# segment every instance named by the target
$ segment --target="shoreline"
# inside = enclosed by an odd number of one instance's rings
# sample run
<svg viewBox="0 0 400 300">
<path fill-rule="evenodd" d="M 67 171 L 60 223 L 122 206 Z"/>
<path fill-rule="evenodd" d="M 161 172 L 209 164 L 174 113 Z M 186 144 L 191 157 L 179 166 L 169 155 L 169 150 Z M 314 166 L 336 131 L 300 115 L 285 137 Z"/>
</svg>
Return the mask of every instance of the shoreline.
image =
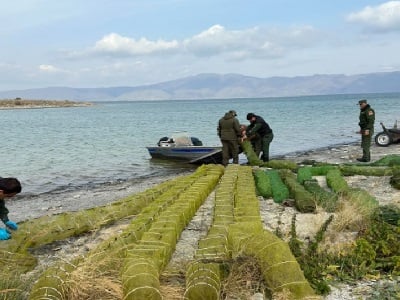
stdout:
<svg viewBox="0 0 400 300">
<path fill-rule="evenodd" d="M 329 151 L 333 149 L 341 148 L 345 148 L 353 146 L 356 146 L 361 143 L 357 141 L 349 141 L 349 142 L 333 144 L 325 146 L 318 147 L 305 150 L 293 151 L 286 153 L 287 154 L 278 155 L 272 158 L 275 159 L 282 159 L 297 158 L 295 157 L 310 155 L 314 153 L 319 152 Z"/>
<path fill-rule="evenodd" d="M 324 162 L 333 164 L 348 163 L 354 163 L 361 164 L 356 159 L 362 156 L 362 150 L 360 141 L 350 142 L 352 143 L 341 144 L 337 144 L 329 146 L 304 151 L 300 153 L 296 152 L 288 154 L 283 156 L 283 158 L 290 159 L 298 163 L 308 160 L 314 160 L 320 162 Z M 371 162 L 375 161 L 381 158 L 386 155 L 393 154 L 400 154 L 400 144 L 393 144 L 387 147 L 383 147 L 377 146 L 374 142 L 371 145 Z"/>
<path fill-rule="evenodd" d="M 45 215 L 51 215 L 69 211 L 76 211 L 98 206 L 105 205 L 135 193 L 143 191 L 155 185 L 167 180 L 192 173 L 193 169 L 186 169 L 174 174 L 168 174 L 149 177 L 134 178 L 124 181 L 102 183 L 94 186 L 84 186 L 71 190 L 55 190 L 39 194 L 32 194 L 24 195 L 23 192 L 15 197 L 14 200 L 7 201 L 6 205 L 10 211 L 9 218 L 17 222 L 39 217 Z M 334 164 L 345 163 L 357 163 L 356 158 L 360 156 L 362 152 L 359 142 L 340 145 L 335 145 L 304 151 L 288 153 L 289 154 L 273 157 L 273 159 L 287 159 L 299 163 L 312 160 Z M 375 145 L 371 145 L 371 156 L 373 161 L 379 159 L 385 155 L 400 153 L 400 144 L 394 144 L 387 147 L 379 147 Z"/>
</svg>

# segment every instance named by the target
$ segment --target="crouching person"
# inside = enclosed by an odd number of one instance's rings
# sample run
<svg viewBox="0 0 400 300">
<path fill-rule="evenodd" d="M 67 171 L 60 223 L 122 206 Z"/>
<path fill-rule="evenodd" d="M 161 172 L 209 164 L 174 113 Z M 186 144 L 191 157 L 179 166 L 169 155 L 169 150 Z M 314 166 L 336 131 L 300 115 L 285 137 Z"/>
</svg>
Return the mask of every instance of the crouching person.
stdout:
<svg viewBox="0 0 400 300">
<path fill-rule="evenodd" d="M 6 229 L 0 227 L 0 240 L 6 240 L 11 238 L 10 230 L 9 232 L 8 229 L 13 230 L 18 230 L 18 225 L 14 222 L 8 219 L 8 214 L 9 212 L 5 205 L 5 199 L 10 198 L 21 192 L 21 185 L 19 181 L 15 178 L 0 178 L 0 218 L 6 226 Z"/>
</svg>

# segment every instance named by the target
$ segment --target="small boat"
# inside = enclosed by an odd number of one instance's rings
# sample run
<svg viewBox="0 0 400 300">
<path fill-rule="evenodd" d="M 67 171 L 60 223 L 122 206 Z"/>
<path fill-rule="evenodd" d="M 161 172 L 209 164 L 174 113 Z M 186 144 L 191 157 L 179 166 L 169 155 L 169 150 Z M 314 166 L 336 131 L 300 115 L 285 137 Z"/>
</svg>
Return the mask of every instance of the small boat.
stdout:
<svg viewBox="0 0 400 300">
<path fill-rule="evenodd" d="M 152 158 L 186 161 L 187 162 L 195 164 L 210 163 L 222 163 L 222 148 L 219 146 L 203 146 L 203 143 L 199 139 L 192 137 L 186 132 L 176 132 L 170 137 L 163 137 L 158 141 L 157 146 L 151 147 L 146 147 L 148 150 Z"/>
</svg>

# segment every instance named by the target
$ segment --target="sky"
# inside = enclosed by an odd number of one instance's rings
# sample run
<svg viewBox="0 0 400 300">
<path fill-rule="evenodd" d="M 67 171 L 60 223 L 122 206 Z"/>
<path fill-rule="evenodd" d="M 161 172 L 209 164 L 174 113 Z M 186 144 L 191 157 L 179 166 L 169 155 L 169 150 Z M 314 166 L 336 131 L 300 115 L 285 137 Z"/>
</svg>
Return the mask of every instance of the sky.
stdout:
<svg viewBox="0 0 400 300">
<path fill-rule="evenodd" d="M 400 1 L 344 0 L 327 1 L 321 0 L 165 0 L 1 0 L 0 19 L 0 91 L 59 86 L 72 87 L 93 87 L 138 86 L 162 82 L 205 73 L 227 74 L 232 73 L 263 78 L 278 76 L 290 77 L 320 74 L 342 74 L 349 75 L 376 72 L 400 71 Z"/>
</svg>

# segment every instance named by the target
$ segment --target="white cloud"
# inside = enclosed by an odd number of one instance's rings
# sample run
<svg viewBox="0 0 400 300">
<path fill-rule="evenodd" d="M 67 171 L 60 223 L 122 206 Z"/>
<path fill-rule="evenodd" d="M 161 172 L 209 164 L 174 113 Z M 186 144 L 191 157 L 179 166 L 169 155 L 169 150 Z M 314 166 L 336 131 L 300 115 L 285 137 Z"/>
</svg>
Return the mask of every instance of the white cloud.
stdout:
<svg viewBox="0 0 400 300">
<path fill-rule="evenodd" d="M 178 46 L 178 42 L 174 40 L 172 41 L 156 40 L 158 41 L 151 41 L 145 38 L 142 38 L 138 40 L 132 39 L 134 38 L 125 37 L 115 33 L 111 33 L 103 37 L 101 40 L 97 41 L 95 45 L 92 49 L 93 52 L 99 54 L 105 54 L 128 55 L 146 55 L 154 53 L 175 50 Z"/>
<path fill-rule="evenodd" d="M 241 30 L 226 30 L 222 25 L 215 25 L 204 31 L 183 42 L 187 51 L 199 56 L 212 55 L 225 55 L 229 58 L 234 59 L 257 58 L 271 58 L 282 57 L 289 51 L 294 48 L 303 47 L 307 47 L 315 43 L 317 31 L 310 26 L 285 29 L 269 28 L 261 28 L 257 27 Z"/>
<path fill-rule="evenodd" d="M 378 31 L 400 31 L 400 1 L 390 1 L 377 6 L 368 6 L 358 12 L 353 13 L 347 16 L 348 21 L 362 24 L 371 29 Z"/>
<path fill-rule="evenodd" d="M 150 40 L 146 38 L 142 38 L 138 40 L 115 33 L 108 34 L 96 42 L 94 46 L 82 51 L 75 51 L 67 53 L 66 57 L 73 58 L 78 58 L 94 56 L 104 56 L 117 59 L 123 57 L 151 56 L 155 57 L 167 54 L 182 54 L 202 57 L 219 56 L 226 60 L 264 59 L 282 57 L 294 49 L 311 47 L 310 46 L 315 45 L 319 32 L 310 26 L 305 26 L 290 28 L 261 28 L 257 27 L 238 30 L 228 30 L 224 27 L 217 24 L 193 36 L 181 41 L 174 40 L 166 41 L 161 39 L 157 40 Z"/>
<path fill-rule="evenodd" d="M 54 73 L 64 72 L 60 69 L 59 69 L 56 67 L 52 65 L 41 64 L 43 65 L 39 65 L 39 67 L 38 67 L 41 72 Z"/>
</svg>

